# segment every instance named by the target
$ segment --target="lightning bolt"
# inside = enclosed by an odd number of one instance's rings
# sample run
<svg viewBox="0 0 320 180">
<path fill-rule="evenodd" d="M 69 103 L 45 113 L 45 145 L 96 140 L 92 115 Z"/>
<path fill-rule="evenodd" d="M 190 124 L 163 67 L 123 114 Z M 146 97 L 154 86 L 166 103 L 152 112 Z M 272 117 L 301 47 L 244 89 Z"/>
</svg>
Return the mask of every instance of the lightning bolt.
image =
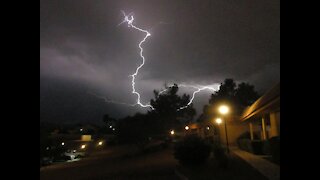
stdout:
<svg viewBox="0 0 320 180">
<path fill-rule="evenodd" d="M 145 63 L 145 58 L 143 55 L 143 50 L 142 45 L 151 34 L 146 30 L 144 30 L 133 25 L 134 18 L 133 15 L 126 15 L 124 11 L 122 11 L 122 12 L 124 16 L 124 21 L 122 22 L 125 22 L 129 25 L 127 26 L 135 29 L 141 32 L 145 33 L 145 37 L 140 41 L 139 46 L 140 52 L 140 56 L 142 60 L 142 62 L 136 69 L 135 73 L 134 73 L 131 75 L 130 75 L 132 78 L 132 93 L 136 95 L 137 96 L 137 100 L 136 104 L 140 105 L 142 107 L 149 107 L 153 110 L 154 110 L 153 106 L 149 104 L 142 104 L 140 98 L 140 93 L 137 92 L 135 88 L 135 79 L 138 74 L 140 69 L 142 68 Z"/>
<path fill-rule="evenodd" d="M 187 105 L 181 107 L 176 111 L 182 110 L 186 108 L 192 103 L 194 99 L 196 94 L 204 90 L 210 90 L 214 92 L 218 90 L 217 89 L 213 87 L 209 86 L 201 86 L 199 87 L 191 85 L 186 85 L 183 84 L 178 86 L 179 87 L 189 87 L 197 89 L 192 93 L 192 96 L 190 100 L 187 104 Z"/>
<path fill-rule="evenodd" d="M 207 90 L 214 92 L 218 90 L 217 88 L 213 87 L 213 85 L 211 86 L 197 86 L 193 85 L 179 84 L 181 85 L 177 85 L 180 89 L 180 87 L 187 88 L 192 88 L 197 90 L 193 91 L 192 96 L 188 103 L 186 105 L 179 108 L 176 110 L 178 111 L 182 110 L 186 108 L 191 104 L 192 104 L 192 103 L 194 99 L 196 94 L 202 91 Z M 158 94 L 158 96 L 159 96 L 167 91 L 168 91 L 168 89 L 173 87 L 175 85 L 169 85 L 169 87 L 160 91 Z"/>
<path fill-rule="evenodd" d="M 133 13 L 126 15 L 124 11 L 121 11 L 124 16 L 124 19 L 118 26 L 124 23 L 127 23 L 128 27 L 139 31 L 144 33 L 145 35 L 143 39 L 139 42 L 140 56 L 142 60 L 142 63 L 137 67 L 135 72 L 128 77 L 132 77 L 132 93 L 136 95 L 137 97 L 137 101 L 136 103 L 131 105 L 126 103 L 121 103 L 104 99 L 108 102 L 116 103 L 119 104 L 123 104 L 132 106 L 139 105 L 142 107 L 148 107 L 154 110 L 153 106 L 149 104 L 142 104 L 140 98 L 141 97 L 140 93 L 136 91 L 135 86 L 135 80 L 137 75 L 138 77 L 139 70 L 144 66 L 145 62 L 145 58 L 143 55 L 143 49 L 142 45 L 147 39 L 152 34 L 148 32 L 148 31 L 135 26 L 133 23 L 134 20 Z M 211 86 L 198 86 L 182 84 L 181 85 L 177 85 L 178 87 L 191 88 L 195 89 L 197 90 L 193 91 L 192 96 L 188 103 L 186 105 L 179 108 L 176 110 L 178 111 L 182 110 L 186 108 L 192 104 L 196 94 L 200 92 L 205 90 L 209 90 L 214 92 L 218 90 L 217 89 Z M 166 92 L 169 88 L 173 86 L 174 85 L 172 85 L 167 88 L 162 90 L 158 93 L 158 96 Z"/>
<path fill-rule="evenodd" d="M 161 90 L 158 94 L 158 97 L 162 94 L 166 92 L 168 89 L 163 89 L 165 90 Z"/>
</svg>

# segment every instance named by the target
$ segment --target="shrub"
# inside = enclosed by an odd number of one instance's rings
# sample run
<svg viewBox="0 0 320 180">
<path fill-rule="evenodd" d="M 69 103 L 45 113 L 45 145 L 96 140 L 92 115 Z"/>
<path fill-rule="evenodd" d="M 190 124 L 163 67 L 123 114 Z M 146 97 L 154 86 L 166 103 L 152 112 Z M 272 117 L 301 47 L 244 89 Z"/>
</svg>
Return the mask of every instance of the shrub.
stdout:
<svg viewBox="0 0 320 180">
<path fill-rule="evenodd" d="M 202 164 L 207 160 L 210 155 L 211 150 L 211 146 L 204 141 L 204 140 L 199 137 L 195 136 L 186 136 L 180 141 L 175 144 L 174 151 L 174 157 L 182 164 L 187 165 L 191 165 Z"/>
<path fill-rule="evenodd" d="M 270 142 L 271 152 L 273 159 L 276 163 L 280 164 L 280 137 L 274 137 L 269 140 Z"/>
<path fill-rule="evenodd" d="M 239 148 L 246 151 L 251 152 L 253 152 L 251 144 L 251 140 L 249 139 L 239 139 L 237 140 L 238 146 Z"/>
<path fill-rule="evenodd" d="M 247 139 L 240 139 L 239 138 L 238 143 L 239 148 L 248 152 L 250 152 L 254 154 L 260 155 L 264 154 L 264 152 L 268 151 L 265 149 L 264 151 L 264 148 L 265 142 L 260 140 L 252 140 L 254 141 Z M 267 146 L 266 147 L 267 149 Z"/>
<path fill-rule="evenodd" d="M 253 153 L 258 155 L 262 155 L 263 153 L 263 141 L 259 140 L 253 140 L 252 142 L 251 140 L 252 152 Z"/>
<path fill-rule="evenodd" d="M 263 141 L 263 147 L 262 148 L 263 154 L 267 155 L 271 155 L 270 142 L 268 139 L 267 141 Z"/>
</svg>

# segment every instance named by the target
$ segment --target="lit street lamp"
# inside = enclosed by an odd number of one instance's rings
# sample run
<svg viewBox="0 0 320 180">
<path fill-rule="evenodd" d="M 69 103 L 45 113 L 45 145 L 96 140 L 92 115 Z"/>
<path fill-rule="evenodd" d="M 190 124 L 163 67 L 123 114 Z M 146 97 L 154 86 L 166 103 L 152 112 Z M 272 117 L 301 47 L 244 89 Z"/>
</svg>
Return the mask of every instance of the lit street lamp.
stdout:
<svg viewBox="0 0 320 180">
<path fill-rule="evenodd" d="M 224 105 L 221 105 L 219 108 L 219 112 L 224 115 L 228 113 L 229 111 L 229 110 L 228 106 Z"/>
<path fill-rule="evenodd" d="M 189 130 L 189 126 L 185 126 L 185 130 Z"/>
<path fill-rule="evenodd" d="M 219 127 L 222 122 L 222 119 L 220 118 L 216 118 L 215 122 L 218 124 Z M 218 139 L 218 140 L 221 145 L 221 139 L 220 141 L 221 138 Z"/>
<path fill-rule="evenodd" d="M 221 105 L 218 110 L 219 110 L 219 111 L 222 115 L 226 115 L 229 111 L 229 107 L 225 105 Z M 227 122 L 225 118 L 224 122 L 225 128 L 226 139 L 227 149 L 228 154 L 230 152 L 229 149 L 228 137 L 227 132 Z M 221 122 L 223 121 L 219 118 L 215 121 L 219 124 L 223 123 Z"/>
<path fill-rule="evenodd" d="M 170 133 L 172 135 L 174 135 L 175 134 L 174 130 L 171 130 Z"/>
<path fill-rule="evenodd" d="M 216 122 L 219 126 L 222 122 L 222 119 L 221 118 L 217 118 L 216 121 Z"/>
</svg>

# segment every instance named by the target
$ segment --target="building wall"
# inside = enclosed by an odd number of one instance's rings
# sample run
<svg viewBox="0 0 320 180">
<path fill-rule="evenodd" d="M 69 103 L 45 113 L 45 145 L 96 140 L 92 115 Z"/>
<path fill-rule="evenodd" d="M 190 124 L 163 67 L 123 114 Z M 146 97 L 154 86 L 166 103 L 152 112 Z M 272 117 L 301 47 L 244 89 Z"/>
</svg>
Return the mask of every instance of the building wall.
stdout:
<svg viewBox="0 0 320 180">
<path fill-rule="evenodd" d="M 236 139 L 242 134 L 246 132 L 249 132 L 249 125 L 241 123 L 240 121 L 235 120 L 233 121 L 227 121 L 227 132 L 229 145 L 237 145 Z M 225 123 L 221 123 L 218 128 L 220 133 L 219 132 L 221 142 L 226 145 Z"/>
<path fill-rule="evenodd" d="M 277 123 L 278 131 L 280 137 L 280 111 L 276 113 Z"/>
<path fill-rule="evenodd" d="M 280 112 L 273 112 L 271 113 L 270 114 L 270 125 L 269 138 L 276 137 L 274 136 L 279 136 L 280 134 Z"/>
<path fill-rule="evenodd" d="M 81 137 L 81 141 L 91 141 L 91 135 L 82 135 Z"/>
</svg>

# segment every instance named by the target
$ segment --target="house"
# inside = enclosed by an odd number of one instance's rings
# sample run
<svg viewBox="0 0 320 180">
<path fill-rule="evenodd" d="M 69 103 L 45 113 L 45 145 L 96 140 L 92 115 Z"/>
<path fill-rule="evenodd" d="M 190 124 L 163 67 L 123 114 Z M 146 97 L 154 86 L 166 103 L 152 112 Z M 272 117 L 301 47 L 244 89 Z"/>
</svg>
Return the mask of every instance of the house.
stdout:
<svg viewBox="0 0 320 180">
<path fill-rule="evenodd" d="M 189 129 L 184 134 L 196 134 L 203 138 L 212 140 L 213 141 L 218 141 L 226 146 L 228 141 L 229 146 L 238 146 L 242 149 L 257 154 L 271 154 L 279 157 L 280 139 L 280 81 L 251 105 L 244 110 L 240 116 L 230 115 L 221 116 L 222 122 L 219 124 L 216 123 L 214 117 L 209 118 L 205 121 L 196 123 L 189 125 Z"/>
<path fill-rule="evenodd" d="M 280 83 L 278 83 L 268 91 L 257 100 L 250 106 L 245 109 L 240 116 L 235 116 L 227 115 L 222 117 L 223 121 L 217 128 L 218 134 L 220 135 L 220 139 L 223 144 L 226 144 L 228 138 L 228 144 L 231 146 L 239 146 L 239 138 L 243 138 L 247 140 L 256 141 L 267 141 L 272 138 L 276 137 L 280 137 Z M 247 133 L 249 137 L 243 136 Z"/>
<path fill-rule="evenodd" d="M 250 135 L 250 139 L 240 140 L 238 145 L 242 149 L 257 154 L 271 154 L 275 162 L 280 162 L 280 82 L 262 96 L 249 107 L 245 109 L 239 120 L 243 125 L 249 128 Z"/>
<path fill-rule="evenodd" d="M 203 122 L 198 122 L 189 124 L 185 127 L 189 127 L 187 128 L 188 129 L 184 128 L 181 134 L 184 136 L 189 135 L 196 135 L 206 140 L 207 142 L 212 143 L 219 141 L 219 136 L 217 128 L 211 121 L 205 121 Z"/>
<path fill-rule="evenodd" d="M 254 135 L 253 137 L 254 132 L 258 132 L 261 140 L 267 140 L 273 137 L 280 136 L 280 83 L 278 83 L 270 90 L 261 97 L 245 110 L 239 120 L 244 124 L 248 124 L 250 132 L 250 136 L 251 140 L 254 140 Z"/>
</svg>

